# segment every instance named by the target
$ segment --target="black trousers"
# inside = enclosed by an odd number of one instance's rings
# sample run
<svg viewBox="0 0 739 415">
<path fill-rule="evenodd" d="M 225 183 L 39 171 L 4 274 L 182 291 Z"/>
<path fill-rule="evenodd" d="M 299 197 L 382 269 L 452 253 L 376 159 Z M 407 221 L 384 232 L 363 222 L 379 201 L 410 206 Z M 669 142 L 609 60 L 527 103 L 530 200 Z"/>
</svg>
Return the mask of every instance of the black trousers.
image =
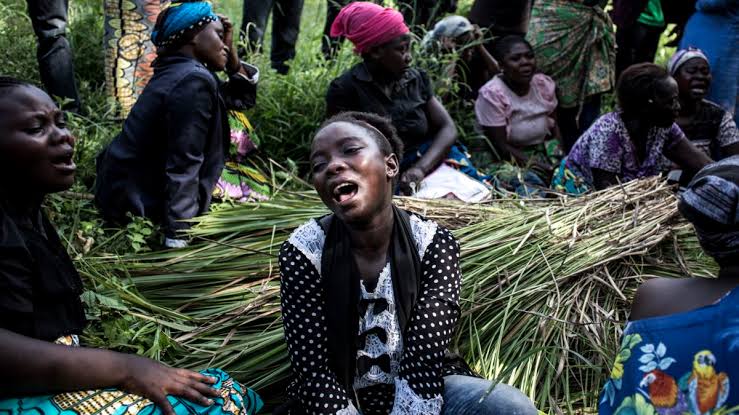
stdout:
<svg viewBox="0 0 739 415">
<path fill-rule="evenodd" d="M 330 29 L 332 24 L 342 7 L 350 3 L 353 0 L 327 0 L 327 10 L 326 19 L 322 41 L 322 52 L 325 58 L 328 59 L 334 54 L 341 42 L 341 39 L 330 37 Z"/>
<path fill-rule="evenodd" d="M 456 11 L 457 4 L 457 0 L 397 0 L 398 9 L 402 12 L 406 23 L 409 27 L 414 26 L 423 26 L 428 30 L 432 29 L 433 25 L 438 20 L 446 13 Z"/>
<path fill-rule="evenodd" d="M 448 12 L 455 12 L 457 0 L 443 0 L 439 1 L 431 0 L 397 0 L 399 10 L 403 13 L 405 22 L 410 26 L 423 25 L 430 29 L 431 24 L 437 19 Z M 327 12 L 322 45 L 322 50 L 323 54 L 326 59 L 330 58 L 336 50 L 342 39 L 330 38 L 330 27 L 343 6 L 349 4 L 352 0 L 327 0 Z M 371 0 L 377 3 L 384 3 L 380 0 Z"/>
<path fill-rule="evenodd" d="M 272 67 L 284 75 L 290 69 L 286 62 L 294 58 L 296 53 L 296 45 L 300 28 L 300 21 L 304 0 L 244 0 L 243 17 L 241 31 L 241 40 L 246 39 L 251 50 L 259 50 L 262 44 L 269 15 L 271 11 L 273 16 L 272 29 L 272 37 L 270 58 Z M 240 54 L 244 56 L 246 52 L 242 50 Z"/>
<path fill-rule="evenodd" d="M 558 107 L 558 123 L 562 138 L 561 143 L 565 154 L 569 154 L 569 152 L 577 140 L 600 116 L 601 104 L 601 95 L 597 94 L 586 98 L 582 105 L 582 110 L 578 107 L 566 108 Z"/>
<path fill-rule="evenodd" d="M 665 27 L 657 27 L 645 25 L 638 22 L 629 27 L 618 28 L 616 35 L 617 48 L 616 61 L 616 72 L 618 77 L 627 68 L 632 65 L 645 62 L 653 62 L 657 51 L 661 35 Z"/>
<path fill-rule="evenodd" d="M 68 12 L 68 0 L 27 0 L 28 12 L 37 40 L 37 57 L 41 80 L 46 90 L 52 97 L 70 100 L 62 107 L 66 110 L 77 112 L 80 110 L 80 100 L 74 76 L 73 58 L 71 48 L 66 36 L 66 32 Z"/>
</svg>

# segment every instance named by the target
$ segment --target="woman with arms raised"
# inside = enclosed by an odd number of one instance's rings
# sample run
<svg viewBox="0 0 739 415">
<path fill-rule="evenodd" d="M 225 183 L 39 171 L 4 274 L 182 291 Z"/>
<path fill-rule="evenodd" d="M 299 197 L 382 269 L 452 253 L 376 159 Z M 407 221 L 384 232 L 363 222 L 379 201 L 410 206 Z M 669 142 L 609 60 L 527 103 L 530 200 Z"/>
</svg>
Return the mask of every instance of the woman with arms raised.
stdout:
<svg viewBox="0 0 739 415">
<path fill-rule="evenodd" d="M 80 298 L 82 283 L 54 228 L 44 214 L 41 206 L 46 194 L 66 190 L 72 185 L 75 175 L 75 165 L 72 160 L 75 139 L 68 130 L 63 115 L 48 95 L 32 85 L 10 78 L 0 77 L 0 215 L 0 369 L 5 375 L 0 380 L 0 413 L 56 415 L 68 410 L 87 415 L 123 413 L 136 414 L 142 411 L 150 415 L 157 407 L 166 415 L 194 413 L 218 415 L 227 410 L 243 415 L 255 413 L 261 405 L 258 396 L 216 369 L 202 373 L 171 368 L 146 358 L 99 349 L 79 347 L 78 338 L 87 323 Z"/>
<path fill-rule="evenodd" d="M 651 63 L 641 63 L 627 68 L 621 76 L 617 85 L 618 110 L 602 116 L 579 138 L 566 158 L 562 162 L 553 182 L 555 189 L 575 194 L 594 189 L 599 190 L 623 182 L 666 173 L 673 163 L 680 167 L 686 175 L 687 180 L 712 160 L 688 141 L 675 121 L 680 109 L 679 95 L 677 83 L 664 68 Z"/>
<path fill-rule="evenodd" d="M 735 413 L 739 407 L 739 389 L 736 384 L 739 374 L 736 358 L 739 347 L 739 220 L 739 155 L 706 166 L 696 175 L 681 195 L 678 207 L 683 216 L 692 224 L 705 253 L 715 259 L 719 266 L 718 278 L 655 278 L 643 283 L 637 291 L 624 332 L 621 347 L 611 372 L 611 377 L 604 387 L 599 407 L 600 414 L 718 414 Z"/>
<path fill-rule="evenodd" d="M 314 187 L 332 214 L 308 222 L 296 230 L 283 245 L 279 255 L 281 278 L 281 304 L 288 350 L 295 379 L 288 392 L 303 412 L 310 414 L 495 414 L 537 414 L 533 404 L 518 390 L 498 383 L 487 396 L 491 382 L 473 376 L 469 370 L 447 364 L 445 357 L 460 312 L 459 301 L 461 279 L 458 244 L 450 232 L 436 223 L 397 208 L 392 203 L 393 191 L 398 174 L 402 145 L 389 121 L 371 113 L 342 113 L 325 122 L 314 137 L 311 154 Z"/>
<path fill-rule="evenodd" d="M 445 162 L 468 176 L 461 179 L 462 184 L 471 177 L 470 189 L 476 185 L 485 188 L 479 181 L 487 179 L 472 166 L 463 146 L 456 145 L 457 132 L 454 122 L 440 101 L 435 97 L 427 74 L 421 70 L 411 67 L 410 36 L 401 14 L 397 11 L 367 2 L 354 2 L 344 7 L 332 24 L 331 36 L 344 36 L 355 45 L 355 53 L 362 55 L 362 61 L 331 83 L 326 96 L 328 116 L 334 115 L 342 111 L 359 111 L 373 113 L 390 118 L 406 148 L 406 156 L 400 162 L 400 189 L 405 193 L 411 193 L 413 188 L 418 189 L 421 182 Z M 462 200 L 466 198 L 465 192 L 459 190 L 453 193 Z"/>
<path fill-rule="evenodd" d="M 186 245 L 180 232 L 190 226 L 185 220 L 207 212 L 211 201 L 211 194 L 222 171 L 230 142 L 227 109 L 243 110 L 254 105 L 258 72 L 255 67 L 240 62 L 233 47 L 233 26 L 225 17 L 215 15 L 208 2 L 189 2 L 176 2 L 160 13 L 152 37 L 158 56 L 154 64 L 154 74 L 126 119 L 121 133 L 98 157 L 96 193 L 96 201 L 106 219 L 114 223 L 126 222 L 128 213 L 149 218 L 163 226 L 166 246 L 179 247 Z M 229 82 L 221 83 L 214 72 L 225 70 L 229 75 Z"/>
</svg>

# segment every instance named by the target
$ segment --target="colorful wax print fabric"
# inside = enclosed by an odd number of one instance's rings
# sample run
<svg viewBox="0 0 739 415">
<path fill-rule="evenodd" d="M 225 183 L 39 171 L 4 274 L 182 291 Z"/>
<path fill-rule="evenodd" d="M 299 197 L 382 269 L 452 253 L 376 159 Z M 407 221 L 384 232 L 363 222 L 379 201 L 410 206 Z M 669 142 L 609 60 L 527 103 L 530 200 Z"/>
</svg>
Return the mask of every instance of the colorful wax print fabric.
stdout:
<svg viewBox="0 0 739 415">
<path fill-rule="evenodd" d="M 621 345 L 612 368 L 610 378 L 602 390 L 598 412 L 603 415 L 719 415 L 739 413 L 739 387 L 732 385 L 739 377 L 739 366 L 736 362 L 739 350 L 739 289 L 735 289 L 717 303 L 691 311 L 662 317 L 651 318 L 629 322 L 626 327 Z"/>
<path fill-rule="evenodd" d="M 565 167 L 579 176 L 588 187 L 593 187 L 593 169 L 597 169 L 614 174 L 623 182 L 658 175 L 670 169 L 671 163 L 663 155 L 664 150 L 669 148 L 681 140 L 686 140 L 685 135 L 674 122 L 669 128 L 652 128 L 648 133 L 644 158 L 640 159 L 619 112 L 613 112 L 601 116 L 577 141 L 566 158 Z"/>
<path fill-rule="evenodd" d="M 159 13 L 169 1 L 161 0 L 104 0 L 105 21 L 104 25 L 105 65 L 106 92 L 112 97 L 119 106 L 121 118 L 125 118 L 153 74 L 151 64 L 156 57 L 156 51 L 151 40 L 151 33 Z"/>
<path fill-rule="evenodd" d="M 117 390 L 104 390 L 82 391 L 34 397 L 0 400 L 0 414 L 15 415 L 162 415 L 162 411 L 148 399 Z M 256 414 L 262 406 L 262 401 L 256 393 L 237 382 L 224 372 L 217 369 L 209 369 L 200 373 L 217 378 L 217 383 L 213 386 L 220 391 L 220 396 L 214 399 L 214 405 L 202 406 L 180 398 L 169 396 L 168 400 L 172 405 L 176 415 L 249 415 Z"/>
<path fill-rule="evenodd" d="M 586 97 L 606 92 L 612 90 L 615 84 L 615 36 L 612 22 L 605 12 L 599 7 L 588 6 L 577 0 L 537 0 L 534 4 L 527 38 L 531 43 L 537 58 L 538 68 L 553 79 L 557 83 L 560 107 L 570 108 L 581 105 Z"/>
</svg>

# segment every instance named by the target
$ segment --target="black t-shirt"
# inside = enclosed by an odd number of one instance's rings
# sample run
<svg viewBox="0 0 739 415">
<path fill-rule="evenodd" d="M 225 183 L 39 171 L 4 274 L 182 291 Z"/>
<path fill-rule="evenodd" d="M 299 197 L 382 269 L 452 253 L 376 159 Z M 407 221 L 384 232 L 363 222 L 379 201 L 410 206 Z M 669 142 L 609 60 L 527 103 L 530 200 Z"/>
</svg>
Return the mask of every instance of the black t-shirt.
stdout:
<svg viewBox="0 0 739 415">
<path fill-rule="evenodd" d="M 0 202 L 0 327 L 25 336 L 47 341 L 53 341 L 62 336 L 81 333 L 86 323 L 83 307 L 80 298 L 82 291 L 81 280 L 50 222 L 39 210 L 30 217 L 13 212 L 6 203 Z"/>
<path fill-rule="evenodd" d="M 411 150 L 432 138 L 426 107 L 427 103 L 433 96 L 433 91 L 427 74 L 423 71 L 413 68 L 409 69 L 394 86 L 389 96 L 377 85 L 363 63 L 360 63 L 331 82 L 326 96 L 327 106 L 327 115 L 331 116 L 343 111 L 357 111 L 373 113 L 390 118 L 400 137 L 406 147 L 406 151 Z"/>
</svg>

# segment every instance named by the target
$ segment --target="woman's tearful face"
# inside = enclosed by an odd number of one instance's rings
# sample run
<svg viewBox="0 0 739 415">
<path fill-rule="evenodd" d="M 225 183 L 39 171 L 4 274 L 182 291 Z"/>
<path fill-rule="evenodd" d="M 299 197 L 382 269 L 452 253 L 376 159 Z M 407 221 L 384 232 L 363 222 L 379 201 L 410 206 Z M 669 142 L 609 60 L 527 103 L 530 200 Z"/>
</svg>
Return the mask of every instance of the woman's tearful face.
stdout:
<svg viewBox="0 0 739 415">
<path fill-rule="evenodd" d="M 388 160 L 395 155 L 384 155 L 378 144 L 366 128 L 352 123 L 342 121 L 330 124 L 319 131 L 313 141 L 310 160 L 314 187 L 327 207 L 346 223 L 359 223 L 367 221 L 375 214 L 381 211 L 384 206 L 390 203 L 392 194 L 392 179 L 394 175 L 388 165 Z"/>
<path fill-rule="evenodd" d="M 4 99 L 0 100 L 0 154 L 3 160 L 0 170 L 6 177 L 11 176 L 25 181 L 28 188 L 43 193 L 52 193 L 68 189 L 74 182 L 76 167 L 73 158 L 75 140 L 67 128 L 65 116 L 46 93 L 35 87 L 24 86 L 13 89 Z"/>
</svg>

